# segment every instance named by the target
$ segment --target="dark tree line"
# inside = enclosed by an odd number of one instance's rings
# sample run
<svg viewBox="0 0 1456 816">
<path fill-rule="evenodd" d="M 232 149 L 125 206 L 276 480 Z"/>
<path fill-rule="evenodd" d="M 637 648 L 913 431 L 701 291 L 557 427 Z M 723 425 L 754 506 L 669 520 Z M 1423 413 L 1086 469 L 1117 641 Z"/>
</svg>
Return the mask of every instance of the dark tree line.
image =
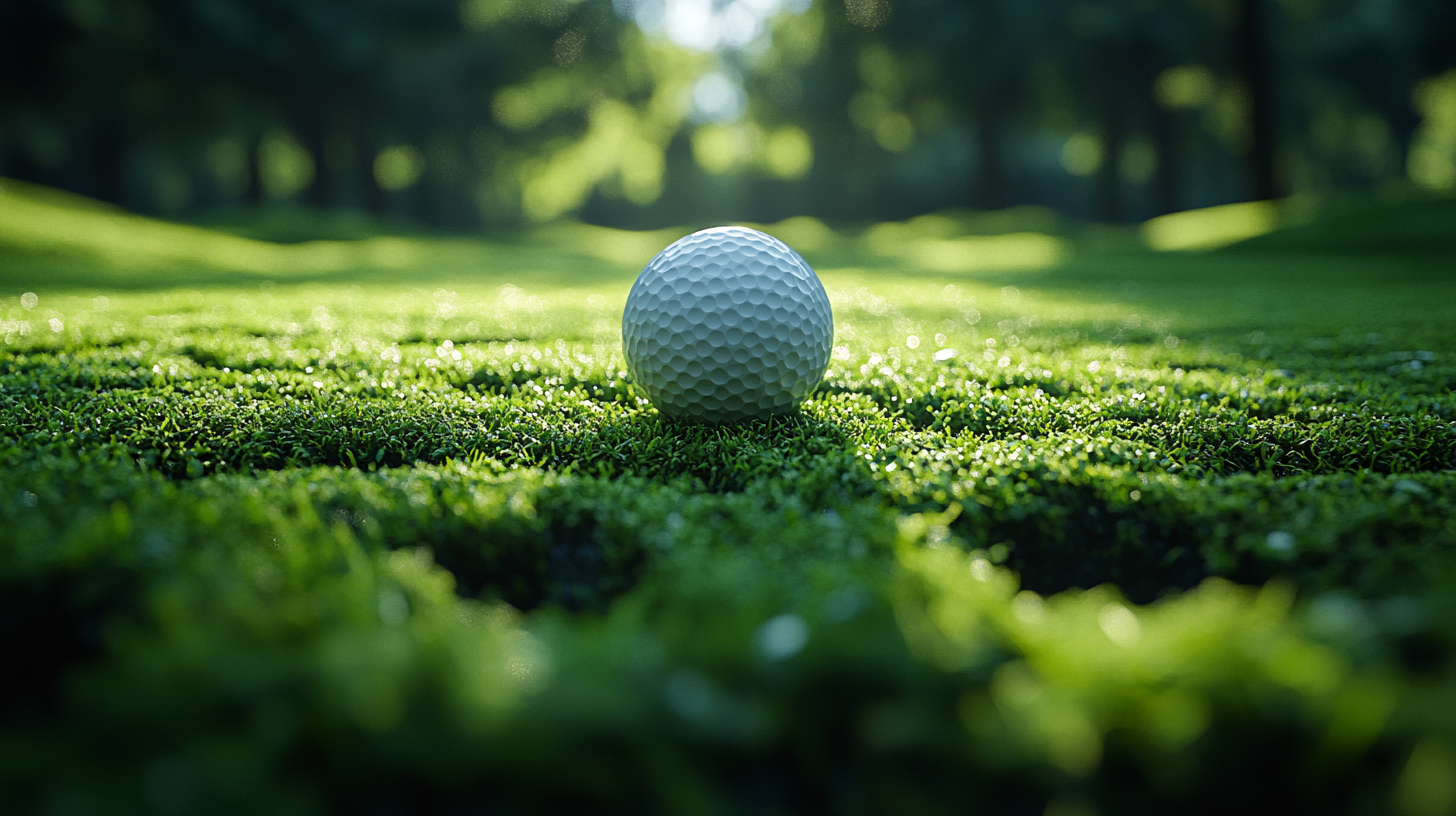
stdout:
<svg viewBox="0 0 1456 816">
<path fill-rule="evenodd" d="M 487 146 L 496 130 L 489 103 L 494 91 L 552 63 L 552 46 L 563 28 L 587 26 L 610 48 L 620 23 L 608 3 L 524 4 L 473 25 L 456 0 L 161 0 L 153 2 L 18 0 L 0 10 L 0 106 L 4 119 L 0 172 L 19 178 L 51 183 L 113 202 L 147 208 L 129 168 L 138 153 L 152 151 L 187 157 L 222 137 L 243 142 L 248 176 L 241 197 L 256 204 L 265 194 L 258 159 L 263 140 L 273 131 L 289 132 L 314 159 L 315 171 L 299 198 L 315 206 L 362 205 L 384 212 L 390 192 L 379 186 L 369 162 L 383 147 L 403 142 L 436 152 L 403 209 L 428 221 L 450 224 L 452 211 L 474 213 L 473 188 L 465 177 L 484 169 L 470 142 Z"/>
<path fill-rule="evenodd" d="M 1071 213 L 1115 221 L 1238 198 L 1273 198 L 1310 186 L 1372 185 L 1383 180 L 1343 159 L 1329 123 L 1364 117 L 1364 149 L 1391 152 L 1384 173 L 1397 175 L 1420 120 L 1409 100 L 1414 83 L 1456 66 L 1456 5 L 1442 0 L 1302 0 L 819 0 L 811 9 L 782 12 L 759 47 L 702 55 L 695 65 L 725 70 L 744 85 L 754 135 L 789 126 L 809 135 L 814 167 L 803 177 L 775 179 L 747 164 L 725 176 L 693 160 L 693 117 L 653 121 L 678 129 L 663 145 L 666 174 L 656 201 L 627 203 L 604 180 L 582 210 L 595 220 L 630 224 L 814 214 L 837 218 L 893 217 L 951 205 L 993 209 L 1024 203 L 1052 204 Z M 190 190 L 182 207 L 264 201 L 267 140 L 284 133 L 312 163 L 295 197 L 316 207 L 360 207 L 459 228 L 519 218 L 522 167 L 550 160 L 590 130 L 594 106 L 613 98 L 647 111 L 652 85 L 623 45 L 637 33 L 625 0 L 7 0 L 0 8 L 0 174 L 59 186 L 139 209 L 156 208 L 156 176 L 169 172 Z M 528 85 L 539 90 L 542 113 L 524 126 L 500 121 L 499 93 Z M 223 186 L 208 167 L 222 144 L 240 158 L 241 182 Z M 398 183 L 376 165 L 396 145 L 417 166 Z M 1077 133 L 1085 157 L 1057 163 L 1055 149 Z M 1168 77 L 1187 79 L 1181 101 L 1158 96 Z"/>
</svg>

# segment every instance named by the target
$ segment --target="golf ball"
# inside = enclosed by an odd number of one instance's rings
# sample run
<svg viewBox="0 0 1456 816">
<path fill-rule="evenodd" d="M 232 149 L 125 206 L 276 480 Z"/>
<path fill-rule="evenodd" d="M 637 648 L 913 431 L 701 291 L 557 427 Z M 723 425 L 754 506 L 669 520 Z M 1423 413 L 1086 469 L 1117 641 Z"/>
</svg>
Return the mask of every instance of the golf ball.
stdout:
<svg viewBox="0 0 1456 816">
<path fill-rule="evenodd" d="M 630 289 L 623 317 L 624 352 L 630 373 L 656 407 L 668 417 L 719 423 L 788 412 L 805 399 L 821 381 L 831 351 L 833 335 L 832 311 L 823 286 L 809 265 L 790 247 L 763 232 L 743 227 L 717 227 L 694 233 L 671 244 L 652 259 Z"/>
</svg>

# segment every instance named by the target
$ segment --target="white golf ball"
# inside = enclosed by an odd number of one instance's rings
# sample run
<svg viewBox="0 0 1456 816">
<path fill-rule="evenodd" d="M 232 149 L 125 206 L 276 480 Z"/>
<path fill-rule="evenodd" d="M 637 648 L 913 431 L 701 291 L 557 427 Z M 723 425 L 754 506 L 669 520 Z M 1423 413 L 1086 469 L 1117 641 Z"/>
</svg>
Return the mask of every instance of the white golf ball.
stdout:
<svg viewBox="0 0 1456 816">
<path fill-rule="evenodd" d="M 831 351 L 833 335 L 832 311 L 823 286 L 809 265 L 790 247 L 763 232 L 743 227 L 719 227 L 700 231 L 674 242 L 652 259 L 630 289 L 623 317 L 624 352 L 630 373 L 656 407 L 668 417 L 714 422 L 726 422 L 792 411 L 821 381 Z"/>
</svg>

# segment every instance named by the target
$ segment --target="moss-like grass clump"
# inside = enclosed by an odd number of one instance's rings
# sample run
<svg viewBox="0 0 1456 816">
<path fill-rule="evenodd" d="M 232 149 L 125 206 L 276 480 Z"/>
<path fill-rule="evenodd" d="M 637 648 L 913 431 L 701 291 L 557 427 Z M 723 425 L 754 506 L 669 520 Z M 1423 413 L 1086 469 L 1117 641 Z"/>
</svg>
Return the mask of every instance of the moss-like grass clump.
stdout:
<svg viewBox="0 0 1456 816">
<path fill-rule="evenodd" d="M 837 234 L 802 218 L 779 226 L 819 269 L 836 311 L 836 346 L 824 384 L 797 415 L 731 427 L 666 423 L 631 387 L 620 353 L 619 312 L 632 276 L 677 233 L 629 234 L 576 225 L 480 240 L 352 231 L 342 240 L 282 244 L 239 234 L 152 222 L 7 181 L 0 200 L 0 410 L 0 791 L 15 812 L 786 812 L 1122 813 L 1262 811 L 1441 814 L 1456 804 L 1456 207 L 1449 200 L 1372 205 L 1206 254 L 1148 253 L 1129 235 L 1082 232 L 1035 213 L 1004 214 L 1022 244 L 978 244 L 985 220 L 955 214 Z M 955 259 L 981 245 L 1009 259 L 993 269 Z"/>
</svg>

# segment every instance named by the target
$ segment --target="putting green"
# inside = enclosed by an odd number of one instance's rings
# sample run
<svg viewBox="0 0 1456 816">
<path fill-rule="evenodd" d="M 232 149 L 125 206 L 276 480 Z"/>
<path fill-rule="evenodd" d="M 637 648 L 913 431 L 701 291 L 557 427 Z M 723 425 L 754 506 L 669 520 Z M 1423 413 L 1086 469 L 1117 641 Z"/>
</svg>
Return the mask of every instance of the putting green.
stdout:
<svg viewBox="0 0 1456 816">
<path fill-rule="evenodd" d="M 0 624 L 13 668 L 0 682 L 0 782 L 23 810 L 127 812 L 528 809 L 1040 812 L 1048 804 L 1106 812 L 1269 807 L 1271 790 L 1289 810 L 1440 812 L 1456 803 L 1447 766 L 1456 759 L 1456 395 L 1456 205 L 1446 200 L 1354 203 L 1215 251 L 1176 251 L 1263 232 L 1279 214 L 1193 215 L 1141 232 L 1067 226 L 1044 212 L 955 213 L 838 232 L 804 217 L 772 226 L 818 268 L 835 310 L 836 346 L 824 384 L 799 415 L 737 427 L 667 424 L 628 383 L 620 351 L 620 307 L 642 263 L 688 228 L 639 234 L 571 224 L 479 238 L 444 237 L 297 212 L 323 240 L 282 243 L 242 221 L 227 229 L 164 223 L 7 180 L 0 199 Z"/>
</svg>

